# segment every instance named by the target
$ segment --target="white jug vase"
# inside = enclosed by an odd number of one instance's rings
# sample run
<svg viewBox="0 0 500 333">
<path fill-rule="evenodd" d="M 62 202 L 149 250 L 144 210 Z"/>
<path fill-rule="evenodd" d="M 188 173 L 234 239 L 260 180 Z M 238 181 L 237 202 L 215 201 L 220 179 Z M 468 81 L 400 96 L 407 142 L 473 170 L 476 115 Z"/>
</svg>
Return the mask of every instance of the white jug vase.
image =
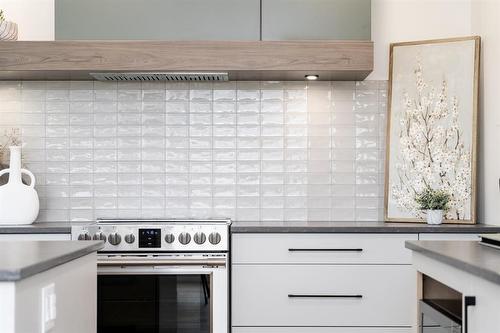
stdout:
<svg viewBox="0 0 500 333">
<path fill-rule="evenodd" d="M 37 217 L 39 212 L 39 200 L 37 192 L 34 188 L 35 184 L 35 177 L 31 172 L 25 169 L 21 168 L 21 146 L 10 146 L 10 163 L 9 168 L 0 171 L 0 176 L 9 173 L 8 183 L 0 187 L 0 225 L 24 225 L 33 223 Z M 31 180 L 29 185 L 22 184 L 22 173 L 29 175 Z"/>
</svg>

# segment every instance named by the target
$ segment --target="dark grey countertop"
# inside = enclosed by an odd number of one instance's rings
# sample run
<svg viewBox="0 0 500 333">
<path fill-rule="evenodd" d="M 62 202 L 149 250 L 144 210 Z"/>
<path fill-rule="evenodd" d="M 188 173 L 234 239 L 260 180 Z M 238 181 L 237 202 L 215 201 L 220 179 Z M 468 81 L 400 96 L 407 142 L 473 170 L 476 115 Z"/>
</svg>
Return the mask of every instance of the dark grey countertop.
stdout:
<svg viewBox="0 0 500 333">
<path fill-rule="evenodd" d="M 48 270 L 54 267 L 68 262 L 101 249 L 105 244 L 100 241 L 87 241 L 83 242 L 71 241 L 0 241 L 0 281 L 18 281 L 34 275 Z"/>
<path fill-rule="evenodd" d="M 299 222 L 271 221 L 241 222 L 233 221 L 231 228 L 231 233 L 500 233 L 500 226 L 496 226 L 483 224 L 469 225 L 450 224 L 436 225 L 429 225 L 421 223 L 395 223 L 373 222 L 358 222 L 354 221 L 338 222 Z M 63 222 L 36 222 L 31 225 L 8 225 L 0 226 L 0 234 L 67 234 L 71 233 L 71 225 L 80 223 Z M 84 222 L 87 224 L 92 222 Z"/>
<path fill-rule="evenodd" d="M 413 250 L 438 261 L 448 264 L 457 268 L 500 285 L 500 249 L 493 248 L 488 246 L 480 245 L 478 241 L 405 241 L 406 248 Z"/>
<path fill-rule="evenodd" d="M 0 225 L 0 234 L 71 234 L 71 222 L 36 222 L 30 225 Z"/>
<path fill-rule="evenodd" d="M 373 222 L 357 222 L 353 221 L 341 222 L 292 222 L 271 221 L 267 222 L 233 222 L 231 229 L 231 233 L 500 233 L 500 226 L 495 226 L 482 224 L 470 225 L 449 224 L 435 225 L 429 225 L 422 223 L 395 223 Z"/>
</svg>

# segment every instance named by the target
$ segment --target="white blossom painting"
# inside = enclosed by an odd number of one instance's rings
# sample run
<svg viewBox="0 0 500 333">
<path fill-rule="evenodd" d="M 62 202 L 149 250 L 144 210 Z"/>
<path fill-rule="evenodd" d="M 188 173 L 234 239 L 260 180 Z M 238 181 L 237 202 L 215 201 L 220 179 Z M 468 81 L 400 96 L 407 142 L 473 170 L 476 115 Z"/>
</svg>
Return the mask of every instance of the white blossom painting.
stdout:
<svg viewBox="0 0 500 333">
<path fill-rule="evenodd" d="M 442 190 L 448 193 L 451 199 L 445 217 L 446 223 L 475 223 L 476 172 L 477 130 L 477 108 L 480 37 L 461 38 L 391 44 L 391 52 L 389 108 L 387 134 L 385 204 L 385 220 L 393 222 L 423 222 L 425 217 L 415 200 L 415 196 L 427 188 Z"/>
</svg>

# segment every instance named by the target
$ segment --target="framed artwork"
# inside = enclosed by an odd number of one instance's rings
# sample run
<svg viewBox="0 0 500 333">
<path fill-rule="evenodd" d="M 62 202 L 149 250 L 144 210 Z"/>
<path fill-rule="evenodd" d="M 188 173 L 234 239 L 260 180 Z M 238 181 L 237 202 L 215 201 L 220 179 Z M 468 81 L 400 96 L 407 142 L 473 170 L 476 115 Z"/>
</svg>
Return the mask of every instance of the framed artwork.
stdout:
<svg viewBox="0 0 500 333">
<path fill-rule="evenodd" d="M 477 127 L 480 44 L 480 37 L 470 37 L 399 43 L 390 44 L 390 62 L 385 175 L 385 220 L 389 222 L 425 222 L 425 216 L 415 201 L 415 196 L 427 188 L 445 191 L 450 195 L 449 208 L 445 214 L 444 223 L 465 223 L 472 224 L 476 222 L 476 177 Z"/>
</svg>

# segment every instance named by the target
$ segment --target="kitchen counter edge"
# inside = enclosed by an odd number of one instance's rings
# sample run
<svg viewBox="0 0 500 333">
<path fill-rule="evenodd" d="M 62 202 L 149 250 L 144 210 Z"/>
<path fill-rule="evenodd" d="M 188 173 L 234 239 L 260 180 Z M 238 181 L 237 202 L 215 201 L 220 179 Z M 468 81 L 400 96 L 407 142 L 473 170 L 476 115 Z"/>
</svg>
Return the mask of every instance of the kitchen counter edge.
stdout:
<svg viewBox="0 0 500 333">
<path fill-rule="evenodd" d="M 2 261 L 0 258 L 0 282 L 16 282 L 46 271 L 58 266 L 92 253 L 104 248 L 104 243 L 100 241 L 74 242 L 75 241 L 26 241 L 21 243 L 14 241 L 1 242 L 0 247 L 3 251 L 3 256 L 5 256 L 6 264 L 2 268 Z M 37 258 L 32 259 L 22 253 L 19 247 L 20 245 L 25 249 L 30 246 L 39 251 Z M 14 257 L 7 258 L 10 255 Z"/>
<path fill-rule="evenodd" d="M 30 225 L 0 225 L 0 234 L 71 234 L 71 222 L 36 222 Z"/>
<path fill-rule="evenodd" d="M 435 260 L 489 281 L 500 285 L 500 270 L 498 264 L 500 261 L 500 250 L 480 244 L 478 241 L 405 241 L 405 247 L 413 251 Z"/>
<path fill-rule="evenodd" d="M 481 224 L 469 225 L 455 224 L 430 225 L 422 223 L 396 223 L 374 222 L 233 222 L 231 226 L 231 233 L 465 233 L 500 233 L 500 226 Z"/>
</svg>

